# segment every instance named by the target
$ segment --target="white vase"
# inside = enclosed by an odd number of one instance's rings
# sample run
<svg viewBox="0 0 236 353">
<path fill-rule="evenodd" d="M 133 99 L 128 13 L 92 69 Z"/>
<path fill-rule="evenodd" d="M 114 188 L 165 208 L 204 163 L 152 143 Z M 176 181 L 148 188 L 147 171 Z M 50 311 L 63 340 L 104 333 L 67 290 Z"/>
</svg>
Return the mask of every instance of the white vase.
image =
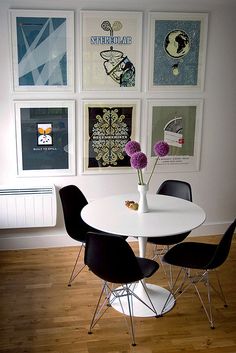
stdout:
<svg viewBox="0 0 236 353">
<path fill-rule="evenodd" d="M 148 186 L 147 184 L 141 185 L 139 183 L 138 188 L 138 190 L 140 195 L 139 202 L 138 212 L 141 213 L 145 213 L 149 211 L 148 207 L 147 198 Z"/>
</svg>

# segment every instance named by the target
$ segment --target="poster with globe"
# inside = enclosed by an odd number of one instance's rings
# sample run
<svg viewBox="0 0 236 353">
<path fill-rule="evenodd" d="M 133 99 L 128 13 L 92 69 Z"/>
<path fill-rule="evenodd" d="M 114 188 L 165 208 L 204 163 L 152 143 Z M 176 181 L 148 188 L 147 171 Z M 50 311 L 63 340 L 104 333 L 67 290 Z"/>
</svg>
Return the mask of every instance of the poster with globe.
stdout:
<svg viewBox="0 0 236 353">
<path fill-rule="evenodd" d="M 191 89 L 196 90 L 203 90 L 206 47 L 207 14 L 203 13 L 199 14 L 181 13 L 149 13 L 149 19 L 150 39 L 149 44 L 150 48 L 149 69 L 149 90 L 187 90 Z"/>
</svg>

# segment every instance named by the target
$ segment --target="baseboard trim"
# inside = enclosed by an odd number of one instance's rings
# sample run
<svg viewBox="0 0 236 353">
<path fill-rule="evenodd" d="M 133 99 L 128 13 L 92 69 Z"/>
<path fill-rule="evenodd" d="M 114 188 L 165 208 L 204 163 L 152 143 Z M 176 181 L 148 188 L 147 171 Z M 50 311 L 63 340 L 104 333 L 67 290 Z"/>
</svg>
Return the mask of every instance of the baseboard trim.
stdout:
<svg viewBox="0 0 236 353">
<path fill-rule="evenodd" d="M 78 242 L 77 242 L 70 238 L 67 234 L 39 235 L 32 235 L 20 236 L 16 234 L 7 234 L 6 236 L 2 235 L 0 237 L 0 250 L 8 250 L 31 249 L 42 248 L 59 247 L 74 246 L 78 246 Z M 191 232 L 190 236 L 200 236 L 215 235 L 219 235 L 223 234 L 231 222 L 224 222 L 222 223 L 206 223 Z M 134 241 L 134 238 L 129 238 L 129 241 Z"/>
<path fill-rule="evenodd" d="M 73 240 L 67 235 L 58 235 L 55 234 L 51 235 L 44 235 L 18 236 L 12 235 L 14 236 L 0 237 L 0 250 L 8 250 L 29 249 L 44 248 L 59 247 L 74 246 L 78 246 L 78 242 Z"/>
</svg>

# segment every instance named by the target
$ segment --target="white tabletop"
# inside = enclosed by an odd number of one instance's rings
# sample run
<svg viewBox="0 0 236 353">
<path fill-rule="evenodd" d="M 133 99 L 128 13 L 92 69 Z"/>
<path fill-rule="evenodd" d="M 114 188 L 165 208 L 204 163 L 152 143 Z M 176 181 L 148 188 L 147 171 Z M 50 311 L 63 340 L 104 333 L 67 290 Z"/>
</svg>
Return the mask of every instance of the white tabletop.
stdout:
<svg viewBox="0 0 236 353">
<path fill-rule="evenodd" d="M 194 203 L 178 198 L 163 195 L 151 194 L 147 195 L 148 200 L 149 212 L 141 214 L 136 211 L 132 210 L 125 206 L 125 201 L 130 200 L 138 202 L 139 195 L 138 194 L 128 194 L 114 195 L 96 200 L 91 202 L 84 207 L 81 213 L 83 220 L 88 224 L 95 228 L 105 232 L 128 236 L 151 237 L 165 236 L 183 233 L 198 227 L 204 222 L 206 216 L 204 210 Z"/>
</svg>

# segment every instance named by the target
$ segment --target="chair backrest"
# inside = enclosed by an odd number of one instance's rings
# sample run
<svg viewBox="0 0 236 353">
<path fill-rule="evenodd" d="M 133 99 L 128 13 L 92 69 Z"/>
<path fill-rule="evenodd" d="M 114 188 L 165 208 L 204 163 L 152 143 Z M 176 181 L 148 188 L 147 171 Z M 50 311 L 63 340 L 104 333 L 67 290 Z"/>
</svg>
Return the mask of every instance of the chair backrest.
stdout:
<svg viewBox="0 0 236 353">
<path fill-rule="evenodd" d="M 83 207 L 88 203 L 84 195 L 78 187 L 74 185 L 69 185 L 60 189 L 59 192 L 60 197 L 64 216 L 64 221 L 66 230 L 69 236 L 76 240 L 80 241 L 85 242 L 86 238 L 86 234 L 91 228 L 81 219 L 80 213 Z"/>
<path fill-rule="evenodd" d="M 90 270 L 100 278 L 111 283 L 129 283 L 134 282 L 143 278 L 143 275 L 135 255 L 133 251 L 125 239 L 117 235 L 101 233 L 89 232 L 87 235 L 87 239 L 84 262 L 88 266 Z"/>
<path fill-rule="evenodd" d="M 216 249 L 214 256 L 210 262 L 207 267 L 209 269 L 213 269 L 218 267 L 224 263 L 228 256 L 230 250 L 231 244 L 235 229 L 236 225 L 236 218 L 234 221 L 228 228 L 222 237 Z"/>
<path fill-rule="evenodd" d="M 191 185 L 188 183 L 184 181 L 176 180 L 165 180 L 160 186 L 157 191 L 157 194 L 159 194 L 177 197 L 180 198 L 190 201 L 192 201 L 192 194 Z"/>
</svg>

